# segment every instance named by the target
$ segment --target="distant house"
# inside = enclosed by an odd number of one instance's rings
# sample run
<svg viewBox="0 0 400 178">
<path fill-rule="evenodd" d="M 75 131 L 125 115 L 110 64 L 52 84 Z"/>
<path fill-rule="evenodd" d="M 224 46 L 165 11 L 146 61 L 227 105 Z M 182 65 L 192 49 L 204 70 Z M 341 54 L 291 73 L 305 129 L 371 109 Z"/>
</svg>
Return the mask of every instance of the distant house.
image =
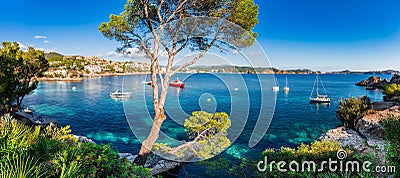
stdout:
<svg viewBox="0 0 400 178">
<path fill-rule="evenodd" d="M 84 66 L 84 70 L 86 71 L 90 71 L 88 72 L 92 74 L 97 73 L 101 73 L 103 71 L 101 67 L 96 65 L 86 65 L 88 66 Z"/>
</svg>

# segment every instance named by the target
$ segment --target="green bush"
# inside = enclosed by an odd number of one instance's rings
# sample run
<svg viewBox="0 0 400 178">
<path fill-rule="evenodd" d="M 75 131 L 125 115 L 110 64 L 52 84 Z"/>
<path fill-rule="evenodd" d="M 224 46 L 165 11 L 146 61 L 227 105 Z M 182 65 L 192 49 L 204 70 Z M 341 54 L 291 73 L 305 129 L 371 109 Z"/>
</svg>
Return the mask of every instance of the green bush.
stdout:
<svg viewBox="0 0 400 178">
<path fill-rule="evenodd" d="M 399 96 L 400 96 L 400 85 L 396 84 L 390 84 L 388 85 L 387 85 L 383 88 L 382 93 L 390 97 Z"/>
<path fill-rule="evenodd" d="M 340 104 L 340 108 L 337 112 L 339 118 L 344 122 L 346 127 L 353 128 L 354 128 L 355 122 L 355 121 L 361 117 L 370 109 L 371 103 L 370 98 L 366 96 L 362 96 L 364 97 L 356 98 L 352 97 L 350 98 L 346 98 L 344 102 L 341 99 Z"/>
<path fill-rule="evenodd" d="M 76 140 L 70 132 L 69 126 L 62 128 L 52 128 L 31 127 L 12 119 L 9 114 L 0 118 L 0 177 L 59 177 L 64 178 L 87 177 L 152 177 L 149 170 L 140 166 L 133 165 L 126 159 L 119 159 L 118 154 L 110 145 L 99 145 L 91 143 L 81 143 Z"/>
<path fill-rule="evenodd" d="M 392 166 L 395 166 L 395 168 L 400 169 L 400 121 L 400 117 L 391 117 L 383 122 L 386 134 L 386 138 L 390 143 L 388 147 L 387 158 L 389 162 Z M 400 177 L 399 172 L 398 174 L 397 172 L 396 177 Z"/>
</svg>

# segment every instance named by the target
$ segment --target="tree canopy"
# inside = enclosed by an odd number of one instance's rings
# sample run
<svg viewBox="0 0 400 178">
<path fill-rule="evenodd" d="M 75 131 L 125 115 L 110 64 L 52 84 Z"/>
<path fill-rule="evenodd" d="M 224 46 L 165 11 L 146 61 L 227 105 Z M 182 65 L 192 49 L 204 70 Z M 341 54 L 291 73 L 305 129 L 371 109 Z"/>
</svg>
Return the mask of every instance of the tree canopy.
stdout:
<svg viewBox="0 0 400 178">
<path fill-rule="evenodd" d="M 166 145 L 160 144 L 156 144 L 154 148 L 158 153 L 160 153 L 168 159 L 177 160 L 185 162 L 191 162 L 210 158 L 220 153 L 230 146 L 231 143 L 227 136 L 227 130 L 231 125 L 231 121 L 227 113 L 222 112 L 213 114 L 202 111 L 197 111 L 192 113 L 192 116 L 185 120 L 184 126 L 190 139 L 190 141 L 176 147 L 172 148 Z"/>
<path fill-rule="evenodd" d="M 37 88 L 38 82 L 36 78 L 41 76 L 49 67 L 48 62 L 44 56 L 44 52 L 30 47 L 26 51 L 22 51 L 19 47 L 18 43 L 3 42 L 0 51 L 0 101 L 1 108 L 7 112 L 11 112 L 14 108 L 18 109 L 21 105 L 23 99 L 25 95 L 30 94 Z"/>
<path fill-rule="evenodd" d="M 109 18 L 109 22 L 103 22 L 99 27 L 100 32 L 106 37 L 121 42 L 123 45 L 118 49 L 121 52 L 128 48 L 137 47 L 144 51 L 148 55 L 154 55 L 150 49 L 157 48 L 157 44 L 151 43 L 153 40 L 158 41 L 165 29 L 165 25 L 177 20 L 183 19 L 189 17 L 214 17 L 226 20 L 238 25 L 246 31 L 253 37 L 257 37 L 257 33 L 253 32 L 252 30 L 258 22 L 258 7 L 253 0 L 146 0 L 128 0 L 124 7 L 124 9 L 119 15 L 111 14 Z M 202 38 L 197 37 L 195 38 L 190 38 L 177 40 L 172 43 L 172 46 L 176 47 L 180 45 L 184 47 L 191 44 L 199 47 L 204 45 L 207 40 Z M 190 36 L 190 29 L 185 32 L 185 35 Z M 161 42 L 164 47 L 167 48 L 167 44 Z M 178 28 L 172 28 L 176 32 Z M 170 33 L 174 34 L 183 35 L 178 33 Z M 169 49 L 166 51 L 175 52 Z"/>
</svg>

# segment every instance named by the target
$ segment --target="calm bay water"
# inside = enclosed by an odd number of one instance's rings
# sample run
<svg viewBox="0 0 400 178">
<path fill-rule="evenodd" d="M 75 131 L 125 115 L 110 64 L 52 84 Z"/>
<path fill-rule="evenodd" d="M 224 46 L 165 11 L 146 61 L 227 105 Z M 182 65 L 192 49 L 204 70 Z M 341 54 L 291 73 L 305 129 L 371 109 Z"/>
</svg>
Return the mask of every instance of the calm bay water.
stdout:
<svg viewBox="0 0 400 178">
<path fill-rule="evenodd" d="M 168 97 L 166 107 L 169 115 L 174 117 L 174 112 L 183 117 L 187 114 L 199 110 L 212 110 L 230 112 L 231 96 L 239 100 L 243 99 L 240 95 L 232 96 L 233 92 L 247 92 L 250 97 L 250 112 L 244 131 L 231 147 L 226 150 L 223 155 L 229 159 L 244 157 L 258 157 L 262 151 L 268 148 L 279 148 L 283 146 L 295 147 L 302 143 L 309 143 L 317 139 L 323 132 L 336 127 L 340 124 L 335 115 L 340 97 L 346 98 L 352 96 L 368 95 L 373 101 L 380 101 L 382 97 L 381 91 L 368 91 L 360 87 L 354 86 L 355 83 L 369 77 L 371 75 L 320 75 L 327 93 L 331 98 L 332 102 L 330 106 L 309 104 L 309 98 L 315 79 L 315 75 L 275 75 L 279 82 L 281 89 L 276 95 L 276 107 L 273 119 L 267 133 L 259 143 L 253 148 L 248 148 L 248 141 L 259 114 L 260 106 L 260 88 L 256 75 L 218 74 L 224 76 L 225 80 L 232 80 L 228 86 L 225 82 L 211 74 L 178 74 L 179 79 L 185 80 L 186 85 L 184 89 L 171 88 Z M 118 151 L 136 153 L 140 148 L 140 143 L 133 134 L 125 117 L 124 106 L 137 106 L 136 110 L 129 112 L 139 118 L 143 117 L 142 112 L 151 112 L 151 87 L 142 85 L 145 75 L 137 75 L 135 76 L 119 76 L 88 79 L 78 83 L 54 82 L 41 82 L 35 93 L 27 97 L 24 102 L 30 108 L 44 117 L 57 120 L 61 126 L 70 125 L 74 134 L 84 135 L 98 143 L 111 143 Z M 161 130 L 177 140 L 186 138 L 184 130 L 180 124 L 168 119 Z M 129 100 L 122 101 L 110 98 L 109 93 L 117 88 L 121 89 L 124 83 L 123 89 L 130 88 L 134 96 Z M 235 77 L 243 78 L 248 89 L 240 88 L 234 91 L 229 85 L 236 82 Z M 139 97 L 142 92 L 146 97 L 147 105 L 135 104 L 135 97 Z M 202 100 L 211 98 L 217 105 L 209 107 L 203 104 Z M 290 92 L 286 94 L 282 90 L 285 84 L 286 76 L 289 81 Z M 377 75 L 381 77 L 390 79 L 391 75 Z M 179 105 L 174 104 L 168 101 L 178 101 Z M 271 75 L 265 75 L 267 79 L 271 79 Z M 76 91 L 72 91 L 72 87 L 77 87 Z M 260 82 L 272 82 L 264 81 L 262 76 Z M 271 90 L 269 87 L 264 90 Z"/>
</svg>

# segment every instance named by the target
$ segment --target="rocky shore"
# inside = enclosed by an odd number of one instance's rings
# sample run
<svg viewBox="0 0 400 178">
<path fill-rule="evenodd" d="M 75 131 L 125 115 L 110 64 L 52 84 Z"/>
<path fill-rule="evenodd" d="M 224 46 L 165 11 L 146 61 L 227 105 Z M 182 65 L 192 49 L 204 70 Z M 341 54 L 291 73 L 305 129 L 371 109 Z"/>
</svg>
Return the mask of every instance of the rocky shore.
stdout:
<svg viewBox="0 0 400 178">
<path fill-rule="evenodd" d="M 400 77 L 398 74 L 394 74 L 390 81 L 389 81 L 386 79 L 381 80 L 383 79 L 381 78 L 376 76 L 372 76 L 365 80 L 360 81 L 355 84 L 357 86 L 367 87 L 367 89 L 373 89 L 378 88 L 376 89 L 381 89 L 385 86 L 389 84 L 400 84 Z"/>
<path fill-rule="evenodd" d="M 357 120 L 355 125 L 355 129 L 352 129 L 341 126 L 335 129 L 330 130 L 326 133 L 322 134 L 320 137 L 321 140 L 335 140 L 339 142 L 343 147 L 352 147 L 359 153 L 375 153 L 379 158 L 381 166 L 383 165 L 386 159 L 386 154 L 385 147 L 388 143 L 385 139 L 386 134 L 384 129 L 382 125 L 382 121 L 392 116 L 400 116 L 400 107 L 396 103 L 388 102 L 378 102 L 373 104 L 373 111 L 368 114 Z"/>
</svg>

